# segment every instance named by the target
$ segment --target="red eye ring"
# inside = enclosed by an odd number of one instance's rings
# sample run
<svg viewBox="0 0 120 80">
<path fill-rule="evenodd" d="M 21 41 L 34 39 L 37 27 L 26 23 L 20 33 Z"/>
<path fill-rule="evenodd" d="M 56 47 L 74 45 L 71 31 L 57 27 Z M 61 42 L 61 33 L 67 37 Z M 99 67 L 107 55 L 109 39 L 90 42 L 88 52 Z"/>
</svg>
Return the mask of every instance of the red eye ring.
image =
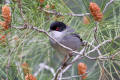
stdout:
<svg viewBox="0 0 120 80">
<path fill-rule="evenodd" d="M 56 31 L 59 31 L 59 27 L 56 27 Z"/>
</svg>

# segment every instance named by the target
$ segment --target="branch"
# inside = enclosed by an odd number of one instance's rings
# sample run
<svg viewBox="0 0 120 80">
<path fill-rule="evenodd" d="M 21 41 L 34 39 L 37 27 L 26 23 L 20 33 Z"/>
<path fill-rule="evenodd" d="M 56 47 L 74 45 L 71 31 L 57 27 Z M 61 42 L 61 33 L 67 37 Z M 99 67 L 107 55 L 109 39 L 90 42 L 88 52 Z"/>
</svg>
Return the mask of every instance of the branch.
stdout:
<svg viewBox="0 0 120 80">
<path fill-rule="evenodd" d="M 44 12 L 56 15 L 61 16 L 65 15 L 72 16 L 79 17 L 87 15 L 90 15 L 90 13 L 80 14 L 68 13 L 63 13 L 50 10 L 42 9 Z"/>
<path fill-rule="evenodd" d="M 110 0 L 108 3 L 107 2 L 103 11 L 103 14 L 105 12 L 107 8 L 114 0 Z"/>
<path fill-rule="evenodd" d="M 120 54 L 120 51 L 117 52 L 111 56 L 111 57 L 113 60 L 115 56 L 119 54 Z"/>
<path fill-rule="evenodd" d="M 8 5 L 10 4 L 10 0 L 5 0 L 5 4 L 9 4 Z"/>
<path fill-rule="evenodd" d="M 22 8 L 22 1 L 21 0 L 17 0 L 18 6 L 19 10 L 20 8 L 20 13 L 22 18 L 24 21 L 25 23 L 25 18 Z"/>
<path fill-rule="evenodd" d="M 61 75 L 67 71 L 72 65 L 74 63 L 79 59 L 83 57 L 83 56 L 78 55 L 76 56 L 72 59 L 71 63 L 69 63 L 62 71 L 61 69 L 60 75 Z M 83 48 L 80 52 L 80 54 L 83 54 L 84 53 L 86 48 Z M 61 76 L 60 77 L 61 79 Z"/>
<path fill-rule="evenodd" d="M 120 36 L 116 36 L 115 38 L 110 40 L 106 40 L 97 46 L 93 49 L 86 53 L 85 54 L 87 55 L 91 53 L 92 52 L 93 52 L 103 45 L 105 45 L 107 43 L 112 42 L 112 41 L 117 39 L 120 38 Z"/>
<path fill-rule="evenodd" d="M 7 75 L 8 75 L 10 66 L 11 58 L 12 57 L 10 57 L 12 52 L 11 51 L 9 47 L 8 52 L 8 60 L 5 70 Z M 5 4 L 9 5 L 10 4 L 10 0 L 5 0 Z M 8 77 L 5 79 L 8 80 Z M 9 41 L 8 44 L 9 46 Z M 11 9 L 11 8 L 10 7 L 10 9 Z M 11 11 L 10 12 L 11 14 Z"/>
<path fill-rule="evenodd" d="M 68 47 L 60 43 L 55 39 L 51 36 L 50 37 L 49 33 L 44 30 L 40 29 L 36 28 L 38 27 L 29 26 L 25 24 L 23 27 L 19 27 L 11 26 L 11 28 L 20 29 L 24 29 L 22 30 L 27 29 L 31 29 L 41 33 L 43 33 L 48 36 L 48 37 L 52 39 L 60 46 L 68 50 L 72 53 L 76 53 L 78 55 L 84 55 L 79 53 L 81 52 L 79 52 L 75 51 Z"/>
<path fill-rule="evenodd" d="M 57 80 L 59 76 L 60 73 L 61 75 L 65 72 L 71 67 L 74 62 L 76 62 L 76 60 L 78 60 L 81 56 L 82 55 L 78 55 L 74 58 L 73 58 L 72 62 L 68 64 L 65 66 L 63 66 L 63 65 L 58 68 L 56 73 L 53 79 L 51 80 Z M 79 53 L 82 54 L 84 53 L 85 49 L 84 47 Z"/>
<path fill-rule="evenodd" d="M 39 29 L 36 27 L 24 25 L 23 27 L 16 27 L 12 26 L 11 28 L 22 29 L 31 29 L 37 31 L 37 32 L 41 32 L 45 34 L 52 39 L 57 43 L 60 44 L 58 45 L 66 49 L 72 51 L 70 52 L 78 54 L 80 55 L 76 58 L 74 59 L 76 60 L 84 53 L 82 51 L 80 52 L 73 51 L 71 48 L 67 47 L 60 43 L 56 41 L 53 37 L 48 34 L 49 33 L 41 29 Z M 58 68 L 58 69 L 53 79 L 53 80 L 57 80 L 59 73 L 61 73 L 62 70 L 68 66 L 62 66 L 64 65 L 60 66 L 60 68 Z"/>
<path fill-rule="evenodd" d="M 112 40 L 106 40 L 100 44 L 96 46 L 93 46 L 95 47 L 91 50 L 85 53 L 85 55 L 83 54 L 86 49 L 85 47 L 79 52 L 75 51 L 74 52 L 71 48 L 67 47 L 60 43 L 55 40 L 57 39 L 55 39 L 51 36 L 48 34 L 49 33 L 41 29 L 39 29 L 36 27 L 25 25 L 22 27 L 16 27 L 12 26 L 11 28 L 22 29 L 31 29 L 41 33 L 43 33 L 48 36 L 48 37 L 52 39 L 60 46 L 72 52 L 72 53 L 76 53 L 77 54 L 75 58 L 74 57 L 70 64 L 68 64 L 65 66 L 63 66 L 63 65 L 58 68 L 56 73 L 53 75 L 55 75 L 53 79 L 53 80 L 57 80 L 59 76 L 60 73 L 61 75 L 65 72 L 71 67 L 73 63 L 77 61 L 78 59 L 82 57 L 86 57 L 92 60 L 101 59 L 101 60 L 104 59 L 109 59 L 112 57 L 107 57 L 99 56 L 94 58 L 92 57 L 86 56 L 89 54 L 93 52 L 103 45 L 106 45 L 104 44 L 114 41 Z M 117 38 L 116 36 L 114 40 L 120 38 L 120 36 L 117 36 Z"/>
<path fill-rule="evenodd" d="M 37 76 L 41 70 L 42 71 L 44 69 L 49 70 L 53 75 L 54 76 L 55 76 L 55 72 L 53 68 L 49 66 L 44 63 L 40 63 L 39 66 L 39 70 L 38 68 L 37 72 L 34 73 L 34 76 Z"/>
<path fill-rule="evenodd" d="M 91 53 L 92 52 L 93 52 L 103 45 L 107 43 L 113 41 L 111 40 L 106 40 L 100 44 L 93 49 L 86 53 L 85 54 L 87 55 Z"/>
<path fill-rule="evenodd" d="M 53 39 L 58 45 L 66 49 L 71 51 L 72 53 L 76 53 L 78 55 L 83 56 L 83 53 L 75 51 L 74 52 L 71 48 L 67 47 L 60 43 L 58 41 L 48 34 L 49 33 L 41 29 L 36 28 L 38 27 L 28 26 L 24 25 L 23 27 L 16 27 L 12 26 L 11 28 L 22 29 L 31 29 L 36 31 L 39 32 L 46 34 L 49 38 Z M 84 54 L 87 55 L 95 51 L 95 50 L 99 50 L 97 49 L 99 48 L 103 45 L 105 45 L 105 44 L 113 41 L 113 39 L 110 40 L 105 40 L 105 41 L 101 43 L 97 46 L 95 47 L 94 45 L 94 48 L 86 53 Z M 118 36 L 114 38 L 115 41 L 117 39 L 120 38 L 120 36 Z"/>
<path fill-rule="evenodd" d="M 102 54 L 99 49 L 96 49 L 100 57 Z M 94 49 L 95 47 L 92 43 L 88 43 L 88 45 L 92 46 Z"/>
<path fill-rule="evenodd" d="M 82 75 L 77 75 L 68 77 L 60 78 L 63 80 L 69 80 L 73 78 L 81 77 L 87 74 L 87 71 L 86 73 Z"/>
</svg>

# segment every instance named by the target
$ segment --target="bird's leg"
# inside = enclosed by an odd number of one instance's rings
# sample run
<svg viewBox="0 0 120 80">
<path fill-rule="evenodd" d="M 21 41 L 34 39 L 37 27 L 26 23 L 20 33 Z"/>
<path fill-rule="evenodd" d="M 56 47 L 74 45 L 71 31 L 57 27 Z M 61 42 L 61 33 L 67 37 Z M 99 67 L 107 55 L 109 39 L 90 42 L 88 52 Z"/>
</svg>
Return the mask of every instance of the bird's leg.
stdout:
<svg viewBox="0 0 120 80">
<path fill-rule="evenodd" d="M 73 52 L 69 52 L 69 57 L 72 57 L 73 56 Z"/>
<path fill-rule="evenodd" d="M 62 65 L 61 65 L 59 70 L 57 71 L 54 79 L 52 80 L 58 80 L 59 73 L 66 67 L 67 67 L 67 63 L 69 59 L 69 56 L 67 54 L 64 56 L 64 60 L 62 61 Z"/>
<path fill-rule="evenodd" d="M 63 62 L 63 66 L 67 66 L 68 64 L 67 63 L 71 58 L 73 54 L 70 52 L 70 53 L 65 55 Z"/>
<path fill-rule="evenodd" d="M 64 59 L 62 63 L 63 67 L 64 66 L 68 65 L 66 64 L 68 56 L 67 53 L 64 57 Z"/>
</svg>

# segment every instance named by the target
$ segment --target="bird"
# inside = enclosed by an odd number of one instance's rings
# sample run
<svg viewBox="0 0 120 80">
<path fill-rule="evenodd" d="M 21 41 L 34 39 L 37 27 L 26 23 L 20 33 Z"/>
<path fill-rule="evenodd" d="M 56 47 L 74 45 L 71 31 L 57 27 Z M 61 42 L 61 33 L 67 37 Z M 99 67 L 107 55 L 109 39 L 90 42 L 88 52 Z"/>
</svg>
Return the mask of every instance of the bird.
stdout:
<svg viewBox="0 0 120 80">
<path fill-rule="evenodd" d="M 53 48 L 60 53 L 65 56 L 64 60 L 65 62 L 66 59 L 65 58 L 67 58 L 71 56 L 71 54 L 73 55 L 74 53 L 70 53 L 72 52 L 71 51 L 59 45 L 59 43 L 73 50 L 74 51 L 79 51 L 82 45 L 83 47 L 84 45 L 84 43 L 81 37 L 77 34 L 76 34 L 74 29 L 68 26 L 64 23 L 59 21 L 55 21 L 51 23 L 49 31 L 50 33 L 50 35 L 52 38 L 49 38 L 50 43 Z M 56 40 L 51 39 L 54 38 Z"/>
</svg>

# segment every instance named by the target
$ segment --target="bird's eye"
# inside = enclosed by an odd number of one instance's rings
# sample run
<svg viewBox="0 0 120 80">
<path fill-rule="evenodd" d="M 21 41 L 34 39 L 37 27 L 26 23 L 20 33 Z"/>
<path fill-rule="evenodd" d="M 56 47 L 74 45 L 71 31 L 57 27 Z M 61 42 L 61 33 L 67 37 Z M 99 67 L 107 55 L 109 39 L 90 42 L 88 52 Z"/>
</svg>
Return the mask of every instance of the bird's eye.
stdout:
<svg viewBox="0 0 120 80">
<path fill-rule="evenodd" d="M 60 28 L 58 27 L 56 27 L 56 31 L 59 31 Z"/>
</svg>

